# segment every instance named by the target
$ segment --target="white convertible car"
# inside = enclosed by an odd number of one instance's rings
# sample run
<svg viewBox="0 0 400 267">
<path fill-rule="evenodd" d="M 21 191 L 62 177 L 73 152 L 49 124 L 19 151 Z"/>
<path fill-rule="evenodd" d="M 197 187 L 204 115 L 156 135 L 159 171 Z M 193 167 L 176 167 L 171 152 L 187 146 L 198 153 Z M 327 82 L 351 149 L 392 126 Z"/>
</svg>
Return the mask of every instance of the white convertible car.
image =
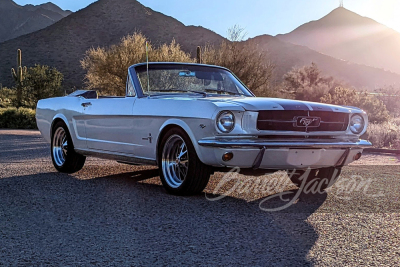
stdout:
<svg viewBox="0 0 400 267">
<path fill-rule="evenodd" d="M 368 120 L 366 113 L 358 108 L 282 99 L 256 97 L 230 70 L 221 67 L 196 64 L 176 63 L 150 63 L 133 65 L 129 68 L 125 96 L 99 96 L 96 91 L 77 91 L 68 96 L 42 100 L 38 102 L 36 117 L 38 127 L 44 137 L 51 145 L 51 155 L 54 166 L 60 172 L 72 173 L 80 170 L 84 165 L 86 156 L 91 156 L 115 160 L 122 163 L 159 166 L 162 183 L 167 191 L 174 194 L 194 194 L 202 191 L 206 186 L 213 171 L 225 171 L 238 166 L 243 173 L 257 174 L 280 170 L 290 171 L 292 182 L 300 184 L 300 175 L 307 173 L 306 179 L 327 179 L 324 188 L 332 184 L 342 167 L 360 158 L 363 148 L 372 144 L 359 138 L 366 131 Z"/>
</svg>

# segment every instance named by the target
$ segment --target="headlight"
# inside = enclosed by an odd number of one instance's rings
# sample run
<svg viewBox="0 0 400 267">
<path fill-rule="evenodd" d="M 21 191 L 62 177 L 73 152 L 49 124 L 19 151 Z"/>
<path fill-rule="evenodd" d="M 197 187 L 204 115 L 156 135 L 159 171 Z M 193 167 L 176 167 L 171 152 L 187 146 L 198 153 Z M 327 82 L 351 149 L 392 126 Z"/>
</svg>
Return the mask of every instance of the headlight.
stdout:
<svg viewBox="0 0 400 267">
<path fill-rule="evenodd" d="M 355 134 L 359 134 L 363 131 L 365 126 L 365 122 L 362 116 L 358 114 L 356 114 L 352 116 L 350 120 L 350 130 Z"/>
<path fill-rule="evenodd" d="M 224 133 L 228 133 L 232 131 L 234 129 L 235 123 L 235 118 L 232 112 L 228 111 L 224 111 L 220 113 L 217 118 L 216 123 L 219 130 Z"/>
</svg>

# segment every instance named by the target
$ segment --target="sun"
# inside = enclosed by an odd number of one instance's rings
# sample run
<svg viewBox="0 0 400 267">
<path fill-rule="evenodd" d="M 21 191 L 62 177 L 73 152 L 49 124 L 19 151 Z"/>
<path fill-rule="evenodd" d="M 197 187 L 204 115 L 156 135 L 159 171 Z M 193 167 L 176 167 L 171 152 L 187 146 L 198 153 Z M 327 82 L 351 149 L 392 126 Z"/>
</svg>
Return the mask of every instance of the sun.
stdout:
<svg viewBox="0 0 400 267">
<path fill-rule="evenodd" d="M 400 10 L 400 1 L 396 0 L 387 0 L 383 1 L 377 0 L 372 0 L 374 1 L 369 1 L 369 5 L 364 5 L 368 8 L 365 11 L 369 14 L 365 14 L 369 17 L 372 18 L 382 24 L 399 32 L 400 32 L 400 17 L 398 14 L 398 10 Z"/>
</svg>

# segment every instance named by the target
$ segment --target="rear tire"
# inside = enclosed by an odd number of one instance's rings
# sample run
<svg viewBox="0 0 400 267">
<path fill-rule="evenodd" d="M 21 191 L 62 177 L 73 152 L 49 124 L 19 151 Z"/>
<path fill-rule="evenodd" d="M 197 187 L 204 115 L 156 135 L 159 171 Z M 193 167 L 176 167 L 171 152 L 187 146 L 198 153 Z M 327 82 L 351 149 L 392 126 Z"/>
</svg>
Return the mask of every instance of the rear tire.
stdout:
<svg viewBox="0 0 400 267">
<path fill-rule="evenodd" d="M 207 185 L 212 171 L 211 167 L 202 163 L 199 159 L 192 143 L 186 132 L 179 128 L 172 128 L 163 136 L 158 151 L 158 162 L 162 184 L 168 193 L 176 195 L 193 195 L 202 192 Z"/>
<path fill-rule="evenodd" d="M 51 153 L 52 161 L 54 166 L 59 172 L 68 173 L 73 173 L 81 170 L 85 163 L 86 157 L 75 152 L 72 140 L 69 132 L 67 127 L 64 122 L 60 121 L 54 124 L 52 132 L 51 147 Z"/>
</svg>

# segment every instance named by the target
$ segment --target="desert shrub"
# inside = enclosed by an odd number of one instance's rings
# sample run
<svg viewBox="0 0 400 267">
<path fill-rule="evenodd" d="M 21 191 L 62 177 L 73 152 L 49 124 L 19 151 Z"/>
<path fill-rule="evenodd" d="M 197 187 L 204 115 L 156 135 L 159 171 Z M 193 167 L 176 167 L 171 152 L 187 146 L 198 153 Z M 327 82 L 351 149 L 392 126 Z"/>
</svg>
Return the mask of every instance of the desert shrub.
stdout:
<svg viewBox="0 0 400 267">
<path fill-rule="evenodd" d="M 323 76 L 317 65 L 312 62 L 311 66 L 305 66 L 301 68 L 294 69 L 284 75 L 284 81 L 281 87 L 286 97 L 293 98 L 299 100 L 303 100 L 326 103 L 345 106 L 352 106 L 360 108 L 367 112 L 370 122 L 375 123 L 380 123 L 387 122 L 390 118 L 389 113 L 384 103 L 377 97 L 366 92 L 361 92 L 341 86 L 339 82 L 332 77 Z"/>
<path fill-rule="evenodd" d="M 399 121 L 391 121 L 377 124 L 371 123 L 368 127 L 367 132 L 362 137 L 372 142 L 373 146 L 377 148 L 383 148 L 400 149 L 400 125 Z"/>
<path fill-rule="evenodd" d="M 317 65 L 313 63 L 309 66 L 304 66 L 300 68 L 293 68 L 291 71 L 284 75 L 284 81 L 281 87 L 282 92 L 288 96 L 286 97 L 293 98 L 299 100 L 303 100 L 310 101 L 319 102 L 322 97 L 332 89 L 338 86 L 339 84 L 333 77 L 327 76 L 323 76 Z"/>
<path fill-rule="evenodd" d="M 375 96 L 370 94 L 366 92 L 358 92 L 354 89 L 350 89 L 341 87 L 337 87 L 325 94 L 320 100 L 321 102 L 339 105 L 348 106 L 354 106 L 362 109 L 367 112 L 370 123 L 381 123 L 386 122 L 390 119 L 389 113 L 384 103 Z"/>
<path fill-rule="evenodd" d="M 0 108 L 13 107 L 20 107 L 35 108 L 38 101 L 45 98 L 54 97 L 62 95 L 61 89 L 63 78 L 63 74 L 56 69 L 43 65 L 36 65 L 27 69 L 23 83 L 18 85 L 21 92 L 21 100 L 17 101 L 17 87 L 9 88 L 4 88 L 0 90 Z"/>
<path fill-rule="evenodd" d="M 391 123 L 399 127 L 400 127 L 400 117 L 395 117 L 397 118 L 392 118 L 390 121 Z"/>
<path fill-rule="evenodd" d="M 388 86 L 390 87 L 385 87 L 377 90 L 375 91 L 376 97 L 382 101 L 385 105 L 387 109 L 392 116 L 399 116 L 400 114 L 400 89 L 393 86 Z"/>
<path fill-rule="evenodd" d="M 358 107 L 366 111 L 368 115 L 370 121 L 374 123 L 380 123 L 389 121 L 390 117 L 390 116 L 385 104 L 383 102 L 373 95 L 371 95 L 366 92 L 361 92 L 359 95 L 358 103 Z"/>
<path fill-rule="evenodd" d="M 17 90 L 4 87 L 1 89 L 0 90 L 0 108 L 2 108 L 11 107 L 16 101 L 16 91 Z"/>
<path fill-rule="evenodd" d="M 140 33 L 133 33 L 135 34 L 123 37 L 120 43 L 107 48 L 92 48 L 87 51 L 85 57 L 81 61 L 81 67 L 87 71 L 85 78 L 85 82 L 88 89 L 98 89 L 102 94 L 115 95 L 125 95 L 125 90 L 127 71 L 130 66 L 139 63 L 146 62 L 146 37 Z M 149 61 L 154 62 L 168 61 L 171 62 L 194 62 L 190 55 L 184 52 L 179 45 L 173 40 L 170 45 L 164 44 L 158 47 L 154 47 L 150 42 L 148 46 Z"/>
<path fill-rule="evenodd" d="M 237 26 L 235 26 L 228 31 L 228 40 L 223 41 L 219 46 L 215 46 L 209 45 L 203 48 L 202 61 L 206 64 L 222 66 L 229 69 L 250 89 L 258 96 L 270 96 L 274 93 L 271 89 L 271 82 L 275 66 L 268 59 L 268 54 L 265 52 L 260 50 L 255 42 L 250 41 L 242 42 L 245 36 L 244 29 Z"/>
<path fill-rule="evenodd" d="M 36 65 L 33 67 L 28 68 L 26 77 L 23 84 L 22 100 L 22 104 L 24 107 L 35 108 L 38 101 L 45 98 L 54 97 L 62 95 L 61 89 L 63 78 L 63 74 L 55 68 L 51 68 L 45 65 Z"/>
<path fill-rule="evenodd" d="M 26 108 L 18 108 L 11 107 L 13 108 L 0 108 L 0 128 L 21 129 L 37 129 L 35 115 L 35 110 Z"/>
</svg>

